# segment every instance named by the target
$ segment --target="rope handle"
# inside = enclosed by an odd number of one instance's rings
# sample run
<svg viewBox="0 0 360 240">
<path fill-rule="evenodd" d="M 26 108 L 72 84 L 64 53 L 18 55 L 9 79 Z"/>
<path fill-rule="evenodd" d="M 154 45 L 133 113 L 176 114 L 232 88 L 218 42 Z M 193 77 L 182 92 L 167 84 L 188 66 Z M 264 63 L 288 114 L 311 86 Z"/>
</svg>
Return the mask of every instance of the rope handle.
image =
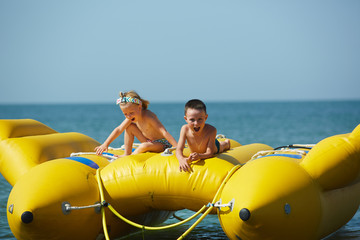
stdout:
<svg viewBox="0 0 360 240">
<path fill-rule="evenodd" d="M 236 171 L 242 166 L 240 165 L 236 165 L 230 170 L 218 189 L 214 197 L 210 206 L 207 210 L 192 226 L 180 236 L 177 240 L 180 240 L 184 238 L 200 223 L 212 210 L 220 193 L 230 178 L 234 173 Z"/>
</svg>

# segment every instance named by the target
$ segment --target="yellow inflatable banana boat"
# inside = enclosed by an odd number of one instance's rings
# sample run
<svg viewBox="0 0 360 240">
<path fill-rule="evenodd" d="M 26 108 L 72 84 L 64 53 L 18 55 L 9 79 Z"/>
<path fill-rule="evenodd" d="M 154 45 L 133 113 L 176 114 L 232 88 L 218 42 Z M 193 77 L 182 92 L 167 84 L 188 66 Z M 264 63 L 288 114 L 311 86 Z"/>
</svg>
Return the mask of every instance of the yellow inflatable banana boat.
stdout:
<svg viewBox="0 0 360 240">
<path fill-rule="evenodd" d="M 191 173 L 179 172 L 178 161 L 171 152 L 161 153 L 145 153 L 114 160 L 112 154 L 122 150 L 114 150 L 99 157 L 91 152 L 99 143 L 84 135 L 77 133 L 59 133 L 35 120 L 0 120 L 0 172 L 14 186 L 8 198 L 7 215 L 10 228 L 17 239 L 95 239 L 112 238 L 127 234 L 133 226 L 147 229 L 166 220 L 172 212 L 186 208 L 200 213 L 208 209 L 198 221 L 208 213 L 217 213 L 224 231 L 230 239 L 319 239 L 335 231 L 351 219 L 360 204 L 360 125 L 350 134 L 334 136 L 324 140 L 314 146 L 286 147 L 276 150 L 264 144 L 241 145 L 231 139 L 232 149 L 213 158 L 200 161 L 193 164 Z"/>
</svg>

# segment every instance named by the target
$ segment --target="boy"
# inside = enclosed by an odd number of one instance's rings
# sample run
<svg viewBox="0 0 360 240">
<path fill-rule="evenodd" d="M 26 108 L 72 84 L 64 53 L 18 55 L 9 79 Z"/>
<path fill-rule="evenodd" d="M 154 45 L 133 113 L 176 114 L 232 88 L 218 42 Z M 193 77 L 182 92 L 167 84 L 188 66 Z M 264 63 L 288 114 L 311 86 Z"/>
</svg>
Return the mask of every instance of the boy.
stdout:
<svg viewBox="0 0 360 240">
<path fill-rule="evenodd" d="M 204 159 L 212 157 L 216 154 L 224 151 L 230 149 L 230 142 L 228 139 L 224 141 L 220 142 L 216 139 L 215 140 L 217 132 L 216 128 L 210 125 L 205 123 L 208 116 L 206 112 L 206 107 L 202 100 L 194 99 L 187 102 L 185 106 L 185 114 L 184 118 L 187 124 L 182 126 L 178 143 L 176 151 L 176 156 L 179 162 L 180 167 L 180 171 L 191 171 L 189 163 L 200 159 Z M 183 152 L 185 145 L 186 140 L 191 153 L 188 158 L 184 157 Z"/>
</svg>

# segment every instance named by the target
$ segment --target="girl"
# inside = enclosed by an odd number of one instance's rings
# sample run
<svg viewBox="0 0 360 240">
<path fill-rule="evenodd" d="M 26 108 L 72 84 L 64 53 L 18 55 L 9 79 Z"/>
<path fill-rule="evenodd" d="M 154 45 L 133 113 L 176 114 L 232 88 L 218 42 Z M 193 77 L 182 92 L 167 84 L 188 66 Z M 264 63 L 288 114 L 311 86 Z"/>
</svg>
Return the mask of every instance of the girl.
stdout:
<svg viewBox="0 0 360 240">
<path fill-rule="evenodd" d="M 108 147 L 112 141 L 116 139 L 121 133 L 125 131 L 124 139 L 125 151 L 123 155 L 119 156 L 120 157 L 132 154 L 147 152 L 160 152 L 172 146 L 177 147 L 177 142 L 165 128 L 154 113 L 147 109 L 149 101 L 140 98 L 140 96 L 134 91 L 124 92 L 120 92 L 120 97 L 117 101 L 125 117 L 125 119 L 119 126 L 115 128 L 103 144 L 95 148 L 96 154 L 99 155 L 108 150 Z M 135 136 L 141 143 L 137 149 L 132 153 L 132 147 L 134 140 Z"/>
</svg>

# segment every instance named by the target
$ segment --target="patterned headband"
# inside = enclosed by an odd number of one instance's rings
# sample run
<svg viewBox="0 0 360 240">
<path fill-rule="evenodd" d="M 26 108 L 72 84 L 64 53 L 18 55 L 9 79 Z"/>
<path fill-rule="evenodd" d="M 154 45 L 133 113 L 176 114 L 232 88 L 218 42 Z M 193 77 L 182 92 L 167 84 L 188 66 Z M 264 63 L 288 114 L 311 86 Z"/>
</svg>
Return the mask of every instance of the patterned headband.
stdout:
<svg viewBox="0 0 360 240">
<path fill-rule="evenodd" d="M 137 98 L 127 97 L 121 97 L 117 99 L 116 104 L 125 103 L 129 102 L 130 103 L 134 103 L 140 105 L 142 104 L 141 100 Z"/>
</svg>

